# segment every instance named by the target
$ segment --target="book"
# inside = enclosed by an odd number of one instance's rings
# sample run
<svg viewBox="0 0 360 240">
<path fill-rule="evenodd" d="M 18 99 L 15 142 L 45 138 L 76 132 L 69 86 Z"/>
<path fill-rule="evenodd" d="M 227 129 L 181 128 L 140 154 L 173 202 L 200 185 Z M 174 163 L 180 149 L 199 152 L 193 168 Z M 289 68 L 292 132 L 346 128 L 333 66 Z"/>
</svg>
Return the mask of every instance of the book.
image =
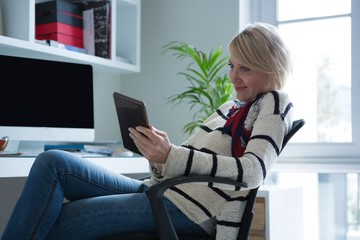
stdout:
<svg viewBox="0 0 360 240">
<path fill-rule="evenodd" d="M 79 143 L 77 144 L 56 144 L 50 145 L 52 144 L 46 144 L 44 145 L 44 149 L 45 151 L 49 150 L 54 149 L 62 150 L 72 152 L 79 152 L 94 153 L 106 155 L 110 155 L 111 154 L 111 150 L 108 146 L 104 145 L 96 145 Z"/>
<path fill-rule="evenodd" d="M 47 151 L 47 150 L 56 149 L 68 151 L 82 151 L 80 150 L 84 149 L 84 144 L 45 144 L 44 146 L 44 150 Z"/>
<path fill-rule="evenodd" d="M 41 35 L 55 33 L 61 33 L 76 38 L 83 39 L 83 28 L 78 27 L 70 25 L 65 23 L 59 22 L 50 22 L 52 23 L 37 24 L 35 27 L 35 31 L 36 35 Z"/>
<path fill-rule="evenodd" d="M 50 46 L 59 48 L 68 50 L 81 53 L 87 53 L 85 48 L 80 48 L 75 46 L 64 44 L 54 40 L 47 40 L 48 45 Z"/>
<path fill-rule="evenodd" d="M 108 156 L 118 157 L 123 156 L 133 156 L 132 152 L 124 148 L 122 144 L 120 143 L 105 143 L 101 144 L 97 143 L 92 144 L 78 143 L 74 143 L 76 144 L 69 143 L 71 144 L 46 144 L 44 145 L 44 149 L 45 151 L 53 149 L 63 150 L 66 151 L 78 153 L 87 153 L 100 154 Z"/>
<path fill-rule="evenodd" d="M 82 11 L 93 9 L 94 21 L 94 40 L 95 56 L 106 58 L 110 59 L 111 33 L 111 18 L 110 14 L 111 8 L 109 0 L 95 0 L 91 1 L 83 1 L 73 2 L 74 4 L 78 4 L 84 10 Z"/>
<path fill-rule="evenodd" d="M 83 33 L 84 47 L 86 50 L 87 54 L 91 55 L 95 55 L 95 45 L 94 26 L 94 9 L 88 9 L 83 11 Z"/>
</svg>

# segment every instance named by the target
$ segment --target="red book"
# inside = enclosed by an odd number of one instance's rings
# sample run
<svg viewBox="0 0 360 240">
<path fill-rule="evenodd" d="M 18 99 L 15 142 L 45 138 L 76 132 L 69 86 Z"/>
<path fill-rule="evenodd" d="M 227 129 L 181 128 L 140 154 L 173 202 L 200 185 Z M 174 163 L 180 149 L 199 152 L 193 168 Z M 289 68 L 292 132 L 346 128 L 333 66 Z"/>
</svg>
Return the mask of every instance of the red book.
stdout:
<svg viewBox="0 0 360 240">
<path fill-rule="evenodd" d="M 72 26 L 71 25 L 59 22 L 52 22 L 54 23 L 50 23 L 40 24 L 36 25 L 36 35 L 41 35 L 55 33 L 61 33 L 78 38 L 83 38 L 83 29 L 78 27 Z"/>
</svg>

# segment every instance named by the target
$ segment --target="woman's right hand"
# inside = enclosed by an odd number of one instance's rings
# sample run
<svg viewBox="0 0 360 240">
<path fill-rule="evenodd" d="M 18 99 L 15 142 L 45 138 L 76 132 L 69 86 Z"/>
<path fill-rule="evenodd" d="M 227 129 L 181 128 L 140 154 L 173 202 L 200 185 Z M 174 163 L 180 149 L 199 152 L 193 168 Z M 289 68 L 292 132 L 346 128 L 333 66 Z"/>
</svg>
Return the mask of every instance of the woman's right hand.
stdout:
<svg viewBox="0 0 360 240">
<path fill-rule="evenodd" d="M 152 164 L 156 164 L 157 167 L 161 166 L 161 164 L 165 164 L 166 161 L 171 148 L 171 144 L 166 132 L 158 130 L 152 126 L 148 127 L 139 126 L 135 128 L 129 128 L 130 133 L 130 137 L 133 139 L 135 144 L 144 157 Z"/>
</svg>

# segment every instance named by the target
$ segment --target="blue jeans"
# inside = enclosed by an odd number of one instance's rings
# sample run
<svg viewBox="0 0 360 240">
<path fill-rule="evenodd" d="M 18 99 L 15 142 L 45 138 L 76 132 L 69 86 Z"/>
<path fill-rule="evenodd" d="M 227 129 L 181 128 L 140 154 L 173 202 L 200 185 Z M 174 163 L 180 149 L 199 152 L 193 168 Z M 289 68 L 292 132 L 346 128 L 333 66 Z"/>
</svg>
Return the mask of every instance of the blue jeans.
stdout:
<svg viewBox="0 0 360 240">
<path fill-rule="evenodd" d="M 68 152 L 56 150 L 49 150 L 38 155 L 31 169 L 23 190 L 2 236 L 2 240 L 55 239 L 85 239 L 95 239 L 120 232 L 156 232 L 156 227 L 148 198 L 144 192 L 147 188 L 142 182 L 105 169 L 82 158 Z M 172 219 L 175 228 L 178 233 L 189 233 L 201 236 L 206 236 L 204 230 L 198 225 L 191 221 L 174 205 L 166 199 L 166 204 Z"/>
</svg>

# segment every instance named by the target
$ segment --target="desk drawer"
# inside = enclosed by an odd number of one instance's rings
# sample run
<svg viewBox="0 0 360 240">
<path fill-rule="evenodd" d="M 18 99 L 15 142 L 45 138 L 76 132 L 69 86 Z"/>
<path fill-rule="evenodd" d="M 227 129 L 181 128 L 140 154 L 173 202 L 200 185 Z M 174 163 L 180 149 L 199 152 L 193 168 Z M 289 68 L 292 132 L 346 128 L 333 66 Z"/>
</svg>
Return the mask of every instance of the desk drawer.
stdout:
<svg viewBox="0 0 360 240">
<path fill-rule="evenodd" d="M 259 231 L 264 232 L 265 230 L 266 215 L 265 210 L 266 212 L 265 205 L 265 198 L 261 197 L 257 197 L 254 207 L 254 217 L 252 225 L 252 231 Z"/>
</svg>

